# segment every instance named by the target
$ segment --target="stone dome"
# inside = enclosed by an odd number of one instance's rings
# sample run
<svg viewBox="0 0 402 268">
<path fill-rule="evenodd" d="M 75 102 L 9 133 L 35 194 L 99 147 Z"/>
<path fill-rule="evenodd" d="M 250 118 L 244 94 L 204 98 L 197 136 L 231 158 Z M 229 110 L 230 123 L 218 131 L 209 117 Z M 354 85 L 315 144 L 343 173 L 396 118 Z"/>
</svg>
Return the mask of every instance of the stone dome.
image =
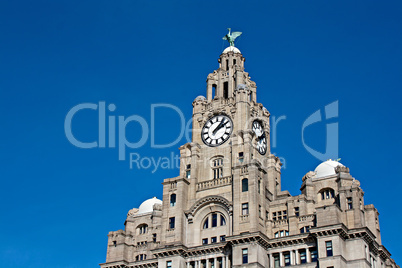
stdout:
<svg viewBox="0 0 402 268">
<path fill-rule="evenodd" d="M 327 160 L 316 167 L 315 171 L 316 175 L 316 178 L 329 176 L 337 174 L 336 173 L 335 168 L 338 166 L 344 166 L 344 165 L 336 161 L 332 160 Z"/>
<path fill-rule="evenodd" d="M 137 213 L 138 214 L 142 214 L 146 213 L 153 212 L 153 208 L 155 204 L 162 204 L 162 201 L 158 199 L 155 197 L 152 198 L 145 201 L 141 204 Z"/>
<path fill-rule="evenodd" d="M 240 53 L 241 54 L 240 50 L 237 48 L 233 46 L 230 46 L 226 48 L 222 53 L 232 52 L 236 53 Z"/>
<path fill-rule="evenodd" d="M 196 97 L 195 100 L 196 101 L 205 101 L 206 99 L 204 96 L 200 95 Z"/>
</svg>

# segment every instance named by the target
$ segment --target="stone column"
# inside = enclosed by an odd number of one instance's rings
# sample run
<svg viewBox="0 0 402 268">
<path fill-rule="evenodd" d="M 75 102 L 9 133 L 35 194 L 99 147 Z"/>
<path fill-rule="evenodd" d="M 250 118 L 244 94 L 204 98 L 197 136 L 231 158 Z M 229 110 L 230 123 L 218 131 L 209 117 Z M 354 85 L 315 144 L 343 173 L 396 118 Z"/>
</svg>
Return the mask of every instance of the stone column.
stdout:
<svg viewBox="0 0 402 268">
<path fill-rule="evenodd" d="M 306 259 L 307 263 L 309 263 L 311 262 L 311 254 L 309 248 L 306 248 L 306 255 L 307 261 Z"/>
<path fill-rule="evenodd" d="M 295 265 L 296 263 L 295 264 L 296 259 L 295 256 L 295 252 L 296 251 L 292 250 L 290 252 L 290 261 L 291 265 Z"/>
<path fill-rule="evenodd" d="M 279 255 L 280 261 L 280 265 L 281 267 L 285 266 L 284 263 L 284 259 L 283 252 L 280 252 Z"/>
<path fill-rule="evenodd" d="M 228 268 L 229 268 L 229 259 L 227 255 L 225 257 L 225 266 L 223 267 Z"/>
<path fill-rule="evenodd" d="M 190 268 L 190 261 L 188 261 L 187 264 L 187 268 Z"/>
<path fill-rule="evenodd" d="M 222 259 L 222 268 L 226 268 L 226 256 L 223 256 Z"/>
<path fill-rule="evenodd" d="M 206 260 L 206 268 L 212 268 L 210 266 L 210 262 L 208 258 Z"/>
<path fill-rule="evenodd" d="M 270 253 L 269 256 L 269 266 L 270 268 L 274 268 L 274 258 L 272 253 Z"/>
<path fill-rule="evenodd" d="M 217 268 L 217 259 L 218 258 L 214 257 L 214 268 Z"/>
<path fill-rule="evenodd" d="M 295 263 L 296 265 L 300 264 L 300 255 L 298 250 L 295 250 Z"/>
</svg>

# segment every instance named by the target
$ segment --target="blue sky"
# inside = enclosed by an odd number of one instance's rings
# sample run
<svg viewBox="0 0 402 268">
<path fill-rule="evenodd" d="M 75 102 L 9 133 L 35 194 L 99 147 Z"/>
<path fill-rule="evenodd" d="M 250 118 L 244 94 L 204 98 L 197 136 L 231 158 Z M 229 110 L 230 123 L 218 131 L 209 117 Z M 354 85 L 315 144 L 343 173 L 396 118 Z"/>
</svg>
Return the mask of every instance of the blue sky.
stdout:
<svg viewBox="0 0 402 268">
<path fill-rule="evenodd" d="M 72 145 L 64 134 L 64 121 L 69 109 L 81 103 L 113 103 L 117 108 L 107 116 L 140 116 L 150 123 L 152 103 L 169 103 L 180 108 L 188 121 L 191 117 L 192 102 L 197 95 L 205 95 L 205 81 L 208 74 L 218 67 L 217 59 L 226 45 L 222 38 L 229 28 L 244 32 L 236 44 L 246 58 L 246 70 L 257 84 L 257 99 L 276 117 L 287 116 L 278 124 L 276 146 L 272 151 L 285 160 L 282 176 L 282 187 L 297 195 L 303 175 L 321 163 L 304 148 L 301 138 L 302 123 L 314 112 L 335 101 L 339 102 L 339 117 L 331 120 L 339 124 L 339 156 L 365 191 L 365 203 L 375 205 L 379 210 L 383 242 L 398 263 L 402 262 L 400 255 L 402 235 L 398 227 L 402 217 L 397 206 L 402 184 L 399 171 L 401 162 L 402 66 L 402 4 L 398 1 L 166 1 L 40 1 L 0 1 L 0 121 L 0 177 L 2 184 L 0 188 L 1 208 L 0 261 L 2 267 L 95 267 L 106 259 L 107 232 L 122 229 L 127 210 L 139 206 L 143 200 L 156 196 L 162 198 L 162 179 L 179 175 L 177 169 L 130 169 L 128 161 L 119 161 L 117 148 L 80 149 Z M 155 116 L 155 138 L 158 143 L 173 141 L 178 134 L 179 119 L 174 111 L 166 109 Z M 97 140 L 98 117 L 95 111 L 85 110 L 73 122 L 74 136 L 85 141 Z M 186 141 L 184 137 L 178 144 L 164 149 L 151 148 L 150 139 L 140 148 L 126 150 L 155 159 L 179 154 L 178 146 Z M 325 121 L 306 131 L 306 144 L 324 152 L 325 136 Z M 127 137 L 134 141 L 140 138 L 140 124 L 132 124 L 127 129 Z"/>
</svg>

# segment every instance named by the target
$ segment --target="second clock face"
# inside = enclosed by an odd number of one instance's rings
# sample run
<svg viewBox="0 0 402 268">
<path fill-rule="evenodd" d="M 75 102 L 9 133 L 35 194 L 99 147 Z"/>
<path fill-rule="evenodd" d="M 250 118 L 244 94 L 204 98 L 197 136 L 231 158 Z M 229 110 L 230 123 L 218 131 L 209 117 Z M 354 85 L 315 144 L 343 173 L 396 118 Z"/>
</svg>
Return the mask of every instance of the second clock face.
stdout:
<svg viewBox="0 0 402 268">
<path fill-rule="evenodd" d="M 218 115 L 213 117 L 207 121 L 202 129 L 201 134 L 202 139 L 205 144 L 209 146 L 218 146 L 222 144 L 228 140 L 233 130 L 233 124 L 230 118 L 225 115 Z"/>
<path fill-rule="evenodd" d="M 257 144 L 257 148 L 258 152 L 262 155 L 265 155 L 267 151 L 267 141 L 266 136 L 261 123 L 257 120 L 253 122 L 252 129 L 255 134 L 256 134 Z"/>
</svg>

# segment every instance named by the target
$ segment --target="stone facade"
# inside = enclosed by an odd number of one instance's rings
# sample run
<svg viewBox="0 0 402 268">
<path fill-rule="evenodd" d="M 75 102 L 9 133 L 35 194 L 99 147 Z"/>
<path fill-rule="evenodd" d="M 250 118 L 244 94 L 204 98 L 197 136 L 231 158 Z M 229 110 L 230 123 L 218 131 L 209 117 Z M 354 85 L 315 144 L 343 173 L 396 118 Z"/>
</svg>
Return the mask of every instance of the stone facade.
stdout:
<svg viewBox="0 0 402 268">
<path fill-rule="evenodd" d="M 146 201 L 137 209 L 129 210 L 125 224 L 125 229 L 109 233 L 106 262 L 99 265 L 103 268 L 122 267 L 199 268 L 260 267 L 319 267 L 323 268 L 360 267 L 394 268 L 398 267 L 382 243 L 377 209 L 372 205 L 364 205 L 364 194 L 359 182 L 350 175 L 349 169 L 338 162 L 330 160 L 319 165 L 315 171 L 308 172 L 302 179 L 301 195 L 291 196 L 288 191 L 281 191 L 281 164 L 278 158 L 270 153 L 269 138 L 270 133 L 269 112 L 257 100 L 256 85 L 244 70 L 245 59 L 236 47 L 228 47 L 220 56 L 218 69 L 207 76 L 207 97 L 199 96 L 193 101 L 193 141 L 180 147 L 181 164 L 179 177 L 165 179 L 163 183 L 163 202 L 154 198 Z M 202 129 L 211 118 L 224 115 L 232 121 L 232 127 L 227 129 L 230 136 L 221 146 L 204 144 L 203 137 L 218 135 L 225 126 L 212 123 L 208 133 Z M 266 151 L 263 155 L 257 148 L 262 142 L 262 137 L 266 137 Z M 264 134 L 257 132 L 252 128 L 255 121 L 262 127 Z"/>
</svg>

